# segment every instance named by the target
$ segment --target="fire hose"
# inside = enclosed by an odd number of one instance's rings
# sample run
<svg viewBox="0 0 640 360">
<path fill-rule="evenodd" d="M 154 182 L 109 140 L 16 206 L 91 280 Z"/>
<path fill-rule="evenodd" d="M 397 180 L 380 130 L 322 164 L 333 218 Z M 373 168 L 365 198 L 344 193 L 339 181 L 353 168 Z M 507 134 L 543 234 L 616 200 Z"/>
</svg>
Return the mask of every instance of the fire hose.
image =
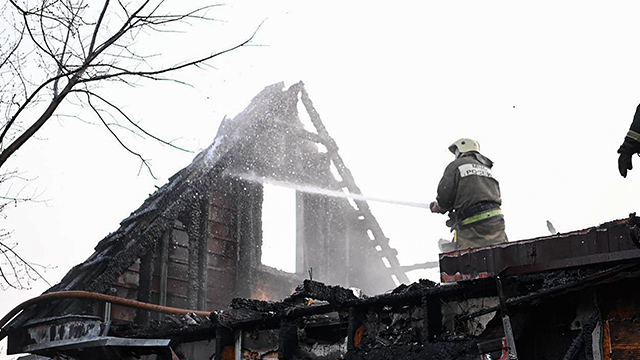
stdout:
<svg viewBox="0 0 640 360">
<path fill-rule="evenodd" d="M 97 300 L 108 302 L 122 306 L 135 308 L 157 312 L 184 315 L 192 313 L 199 316 L 206 317 L 210 315 L 210 311 L 194 310 L 170 307 L 133 300 L 105 294 L 85 291 L 64 291 L 60 292 L 55 292 L 47 293 L 25 301 L 14 308 L 0 320 L 0 340 L 6 337 L 7 333 L 4 328 L 5 325 L 23 310 L 32 305 L 42 302 L 49 301 L 53 299 L 70 298 L 79 298 Z"/>
</svg>

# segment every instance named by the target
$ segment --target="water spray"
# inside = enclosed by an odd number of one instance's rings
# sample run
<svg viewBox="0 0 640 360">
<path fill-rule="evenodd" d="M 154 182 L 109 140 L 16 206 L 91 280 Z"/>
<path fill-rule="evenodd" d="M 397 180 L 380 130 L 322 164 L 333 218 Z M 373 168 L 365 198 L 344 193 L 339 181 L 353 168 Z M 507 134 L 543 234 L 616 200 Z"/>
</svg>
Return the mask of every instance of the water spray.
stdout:
<svg viewBox="0 0 640 360">
<path fill-rule="evenodd" d="M 277 180 L 249 173 L 245 173 L 243 174 L 228 174 L 231 176 L 244 180 L 256 183 L 266 184 L 279 187 L 292 189 L 303 192 L 333 197 L 348 198 L 356 200 L 380 202 L 419 208 L 429 209 L 429 204 L 397 200 L 372 197 L 340 191 L 321 188 L 313 186 Z"/>
</svg>

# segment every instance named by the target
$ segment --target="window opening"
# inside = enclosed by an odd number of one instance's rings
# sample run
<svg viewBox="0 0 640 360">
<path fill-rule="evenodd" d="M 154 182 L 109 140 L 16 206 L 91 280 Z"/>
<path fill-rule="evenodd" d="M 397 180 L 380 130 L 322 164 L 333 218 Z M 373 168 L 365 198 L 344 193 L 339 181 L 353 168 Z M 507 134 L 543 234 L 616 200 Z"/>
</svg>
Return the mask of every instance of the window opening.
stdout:
<svg viewBox="0 0 640 360">
<path fill-rule="evenodd" d="M 296 190 L 264 184 L 263 193 L 262 222 L 262 256 L 261 260 L 262 264 L 287 272 L 295 273 L 296 269 Z"/>
</svg>

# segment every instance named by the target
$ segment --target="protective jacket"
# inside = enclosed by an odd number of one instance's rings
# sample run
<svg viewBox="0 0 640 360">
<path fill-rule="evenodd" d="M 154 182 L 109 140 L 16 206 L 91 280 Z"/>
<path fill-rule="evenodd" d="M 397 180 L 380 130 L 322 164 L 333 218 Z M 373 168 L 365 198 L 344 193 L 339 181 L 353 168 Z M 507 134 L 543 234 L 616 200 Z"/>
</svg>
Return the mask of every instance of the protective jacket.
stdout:
<svg viewBox="0 0 640 360">
<path fill-rule="evenodd" d="M 619 172 L 625 178 L 627 174 L 627 171 L 632 169 L 632 155 L 636 153 L 640 153 L 640 106 L 639 104 L 634 115 L 633 121 L 623 143 L 617 151 L 620 155 L 618 161 Z"/>
<path fill-rule="evenodd" d="M 640 130 L 640 105 L 638 105 L 632 123 L 628 132 L 626 136 L 625 141 L 631 140 L 632 144 L 636 147 L 632 150 L 639 150 L 640 144 Z"/>
<path fill-rule="evenodd" d="M 487 209 L 497 209 L 501 204 L 501 195 L 498 181 L 494 178 L 492 170 L 493 162 L 478 152 L 472 151 L 463 154 L 447 166 L 439 183 L 437 193 L 437 202 L 444 212 L 455 210 L 459 223 Z"/>
<path fill-rule="evenodd" d="M 637 133 L 640 133 L 640 104 L 639 104 L 636 109 L 632 123 L 629 129 Z"/>
</svg>

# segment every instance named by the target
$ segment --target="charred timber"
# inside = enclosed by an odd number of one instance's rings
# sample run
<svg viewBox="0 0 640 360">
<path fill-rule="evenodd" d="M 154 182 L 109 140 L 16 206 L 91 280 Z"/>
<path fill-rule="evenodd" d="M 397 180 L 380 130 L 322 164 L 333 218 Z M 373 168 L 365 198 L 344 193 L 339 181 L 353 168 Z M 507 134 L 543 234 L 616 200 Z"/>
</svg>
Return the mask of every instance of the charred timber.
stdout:
<svg viewBox="0 0 640 360">
<path fill-rule="evenodd" d="M 600 319 L 600 314 L 596 314 L 591 317 L 584 323 L 581 331 L 576 337 L 569 348 L 562 360 L 574 360 L 579 353 L 584 347 L 585 343 L 591 338 L 591 334 L 597 325 Z"/>
<path fill-rule="evenodd" d="M 278 303 L 247 299 L 234 299 L 230 310 L 213 312 L 210 316 L 211 321 L 215 324 L 228 327 L 242 327 L 259 326 L 265 329 L 274 329 L 280 327 L 280 319 L 292 319 L 335 312 L 349 311 L 353 308 L 372 308 L 401 305 L 423 305 L 425 297 L 437 299 L 446 298 L 467 292 L 472 288 L 482 291 L 491 295 L 495 294 L 495 286 L 492 290 L 487 284 L 492 282 L 482 281 L 475 281 L 464 284 L 456 284 L 444 286 L 434 286 L 433 282 L 423 280 L 408 286 L 402 285 L 391 293 L 369 298 L 359 299 L 350 290 L 335 286 L 328 286 L 315 281 L 305 280 L 291 297 Z M 301 297 L 329 302 L 321 304 L 311 301 L 307 303 L 300 303 Z M 431 328 L 431 336 L 439 334 L 439 329 Z"/>
<path fill-rule="evenodd" d="M 339 305 L 353 301 L 358 299 L 351 290 L 336 286 L 326 285 L 316 281 L 308 280 L 304 280 L 303 284 L 299 285 L 291 298 L 302 297 L 307 297 L 313 299 L 326 301 L 330 303 L 330 304 Z"/>
<path fill-rule="evenodd" d="M 625 271 L 637 270 L 640 266 L 637 262 L 632 264 L 622 264 L 614 267 L 582 278 L 576 281 L 563 284 L 518 297 L 515 297 L 506 299 L 506 305 L 511 306 L 518 305 L 522 303 L 533 301 L 544 297 L 558 294 L 565 291 L 577 290 L 580 286 L 585 285 L 593 281 L 604 280 L 622 272 Z M 501 306 L 495 306 L 484 309 L 458 317 L 459 321 L 467 320 L 493 312 L 499 310 Z"/>
</svg>

